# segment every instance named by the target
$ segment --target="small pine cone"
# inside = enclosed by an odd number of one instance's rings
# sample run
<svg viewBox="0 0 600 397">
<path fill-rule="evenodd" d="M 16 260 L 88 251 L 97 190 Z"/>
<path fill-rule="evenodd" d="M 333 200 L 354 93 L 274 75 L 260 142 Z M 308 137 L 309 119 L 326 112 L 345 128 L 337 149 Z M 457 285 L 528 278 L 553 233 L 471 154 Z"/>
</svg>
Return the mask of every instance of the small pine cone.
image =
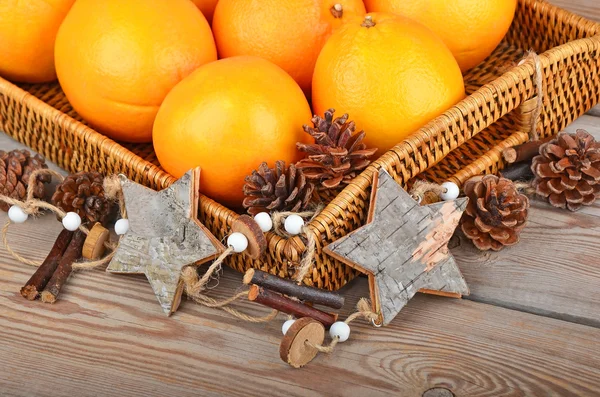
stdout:
<svg viewBox="0 0 600 397">
<path fill-rule="evenodd" d="M 479 250 L 491 250 L 498 251 L 504 247 L 516 244 L 519 240 L 519 234 L 524 227 L 528 216 L 529 202 L 527 196 L 519 193 L 514 183 L 507 179 L 493 175 L 486 175 L 472 178 L 466 182 L 463 188 L 465 195 L 469 198 L 469 202 L 461 220 L 461 229 Z"/>
<path fill-rule="evenodd" d="M 311 200 L 314 189 L 314 185 L 307 181 L 302 171 L 296 168 L 295 164 L 290 164 L 286 170 L 285 161 L 277 161 L 274 168 L 269 168 L 265 161 L 260 165 L 258 170 L 254 170 L 251 175 L 245 178 L 245 183 L 243 190 L 245 197 L 243 201 L 243 205 L 251 215 L 255 215 L 261 212 L 289 211 L 296 212 L 302 211 L 306 209 Z"/>
<path fill-rule="evenodd" d="M 8 152 L 4 151 L 0 151 L 0 193 L 15 199 L 22 200 L 26 198 L 30 177 L 33 172 L 39 169 L 48 169 L 44 158 L 38 154 L 31 156 L 29 151 L 25 150 L 15 150 Z M 41 175 L 36 178 L 33 197 L 39 199 L 43 199 L 45 195 L 45 183 L 49 183 L 51 179 L 50 175 Z M 0 208 L 4 211 L 9 211 L 10 205 L 0 201 Z"/>
<path fill-rule="evenodd" d="M 566 208 L 572 211 L 576 211 L 583 205 L 591 205 L 600 195 L 600 142 L 596 142 L 593 136 L 581 129 L 574 134 L 561 133 L 554 139 L 540 147 L 539 154 L 532 161 L 532 170 L 535 176 L 533 184 L 537 194 L 547 199 L 551 205 L 561 208 Z"/>
<path fill-rule="evenodd" d="M 376 148 L 367 149 L 363 141 L 365 134 L 364 130 L 355 134 L 356 124 L 352 121 L 348 122 L 348 113 L 333 120 L 334 109 L 330 109 L 325 112 L 324 118 L 315 115 L 312 119 L 313 127 L 304 124 L 304 130 L 314 138 L 315 144 L 296 143 L 298 150 L 307 153 L 308 157 L 299 161 L 296 166 L 304 172 L 305 176 L 316 184 L 318 190 L 333 189 L 338 188 L 341 183 L 347 184 L 371 163 L 369 158 L 377 152 Z"/>
<path fill-rule="evenodd" d="M 67 176 L 63 182 L 57 187 L 52 199 L 53 204 L 57 206 L 66 212 L 76 212 L 81 218 L 83 223 L 105 222 L 110 212 L 110 205 L 109 201 L 105 196 L 103 185 L 104 178 L 103 175 L 97 172 L 89 172 L 82 171 Z"/>
</svg>

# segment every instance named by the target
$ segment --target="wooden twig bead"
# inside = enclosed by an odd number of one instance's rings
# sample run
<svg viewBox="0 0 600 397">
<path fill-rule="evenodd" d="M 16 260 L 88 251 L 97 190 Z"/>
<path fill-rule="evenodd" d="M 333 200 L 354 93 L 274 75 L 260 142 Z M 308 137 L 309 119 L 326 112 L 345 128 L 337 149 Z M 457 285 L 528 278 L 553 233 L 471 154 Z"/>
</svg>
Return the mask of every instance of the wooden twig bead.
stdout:
<svg viewBox="0 0 600 397">
<path fill-rule="evenodd" d="M 295 321 L 286 333 L 281 342 L 280 347 L 280 358 L 296 369 L 308 364 L 317 354 L 318 350 L 313 346 L 322 344 L 325 337 L 325 331 L 324 326 L 320 322 L 308 317 L 302 317 Z"/>
<path fill-rule="evenodd" d="M 294 323 L 297 320 L 293 319 L 288 319 L 290 320 L 285 321 L 282 326 L 282 331 L 283 335 L 287 335 L 286 334 L 289 329 Z"/>
<path fill-rule="evenodd" d="M 91 229 L 84 242 L 82 250 L 82 256 L 86 259 L 92 260 L 96 260 L 100 258 L 103 254 L 105 250 L 104 244 L 108 240 L 109 236 L 109 230 L 105 228 L 97 221 Z"/>
<path fill-rule="evenodd" d="M 114 226 L 115 233 L 118 235 L 123 235 L 127 233 L 129 229 L 129 220 L 127 219 L 118 219 Z"/>
<path fill-rule="evenodd" d="M 304 222 L 303 218 L 298 215 L 294 214 L 292 214 L 285 219 L 284 226 L 286 232 L 292 235 L 297 235 L 301 233 L 304 226 Z"/>
<path fill-rule="evenodd" d="M 70 231 L 74 231 L 78 229 L 81 225 L 82 220 L 81 219 L 81 218 L 77 213 L 73 212 L 68 212 L 62 220 L 62 225 L 63 223 L 64 228 Z"/>
<path fill-rule="evenodd" d="M 8 216 L 10 220 L 14 223 L 19 224 L 24 223 L 28 218 L 28 214 L 23 211 L 22 208 L 16 205 L 12 205 L 9 209 L 8 212 Z"/>
<path fill-rule="evenodd" d="M 459 197 L 460 189 L 455 183 L 447 181 L 449 182 L 444 182 L 441 186 L 445 189 L 440 195 L 441 199 L 445 201 L 454 200 L 458 198 Z"/>
<path fill-rule="evenodd" d="M 239 253 L 240 253 L 246 250 L 248 246 L 248 240 L 242 233 L 238 232 L 233 232 L 227 239 L 227 245 L 233 248 L 234 252 Z"/>
<path fill-rule="evenodd" d="M 329 332 L 331 338 L 333 339 L 337 336 L 339 338 L 339 342 L 344 342 L 349 339 L 350 333 L 350 329 L 349 325 L 342 321 L 337 321 L 339 322 L 336 322 L 330 327 Z"/>
<path fill-rule="evenodd" d="M 273 222 L 270 216 L 267 212 L 261 212 L 254 216 L 254 219 L 257 223 L 263 232 L 268 232 L 271 230 L 273 226 Z"/>
</svg>

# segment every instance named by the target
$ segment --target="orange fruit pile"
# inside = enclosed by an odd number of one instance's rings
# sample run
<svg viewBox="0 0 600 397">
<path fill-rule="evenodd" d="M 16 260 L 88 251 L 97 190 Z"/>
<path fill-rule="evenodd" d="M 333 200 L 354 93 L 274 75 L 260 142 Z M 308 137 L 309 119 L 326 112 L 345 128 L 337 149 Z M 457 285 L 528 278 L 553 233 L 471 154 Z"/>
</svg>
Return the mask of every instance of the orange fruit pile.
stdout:
<svg viewBox="0 0 600 397">
<path fill-rule="evenodd" d="M 210 27 L 201 12 L 188 0 L 154 0 L 150 2 L 142 0 L 77 0 L 60 27 L 55 43 L 56 70 L 61 87 L 74 109 L 95 128 L 114 139 L 132 142 L 147 142 L 151 140 L 153 122 L 157 111 L 167 93 L 180 81 L 198 67 L 208 62 L 216 60 L 216 49 Z"/>
<path fill-rule="evenodd" d="M 427 122 L 464 98 L 464 85 L 461 72 L 452 54 L 439 37 L 418 22 L 392 14 L 373 13 L 364 18 L 355 18 L 337 30 L 329 39 L 321 52 L 316 64 L 313 80 L 313 110 L 318 114 L 322 114 L 330 107 L 342 113 L 348 113 L 356 123 L 357 129 L 364 129 L 366 133 L 365 143 L 370 147 L 379 148 L 377 156 L 389 149 Z"/>
<path fill-rule="evenodd" d="M 517 0 L 364 0 L 368 12 L 390 12 L 417 20 L 425 25 L 439 35 L 455 56 L 463 72 L 467 71 L 477 65 L 493 52 L 507 32 L 514 17 Z"/>
<path fill-rule="evenodd" d="M 153 136 L 154 148 L 161 165 L 172 175 L 179 177 L 194 166 L 201 166 L 201 192 L 219 202 L 235 208 L 242 203 L 244 176 L 249 175 L 263 160 L 272 166 L 278 160 L 294 163 L 300 159 L 300 153 L 294 149 L 296 142 L 309 142 L 301 127 L 311 119 L 310 107 L 302 91 L 295 81 L 279 67 L 259 57 L 239 56 L 220 60 L 200 67 L 180 83 L 167 95 L 156 117 Z"/>
<path fill-rule="evenodd" d="M 314 65 L 321 49 L 330 34 L 348 18 L 357 15 L 365 15 L 365 8 L 362 0 L 230 0 L 220 0 L 217 5 L 212 26 L 220 58 L 241 55 L 251 55 L 263 57 L 281 67 L 296 80 L 306 94 L 310 95 L 311 82 Z"/>
<path fill-rule="evenodd" d="M 54 44 L 56 35 L 61 23 L 75 0 L 31 0 L 27 1 L 11 0 L 2 0 L 0 6 L 0 75 L 10 80 L 19 82 L 38 83 L 56 80 L 54 61 Z"/>
</svg>

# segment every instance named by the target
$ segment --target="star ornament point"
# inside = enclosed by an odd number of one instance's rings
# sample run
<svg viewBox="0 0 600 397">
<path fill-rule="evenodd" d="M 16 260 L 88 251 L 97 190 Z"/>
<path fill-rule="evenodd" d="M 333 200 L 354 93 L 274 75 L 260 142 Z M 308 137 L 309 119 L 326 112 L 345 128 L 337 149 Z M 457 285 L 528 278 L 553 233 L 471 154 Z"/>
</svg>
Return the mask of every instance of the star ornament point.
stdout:
<svg viewBox="0 0 600 397">
<path fill-rule="evenodd" d="M 324 248 L 325 252 L 336 259 L 368 275 L 371 299 L 374 311 L 380 315 L 380 323 L 387 325 L 418 291 L 450 296 L 469 295 L 469 289 L 447 245 L 455 230 L 469 199 L 463 198 L 420 206 L 383 168 L 374 177 L 371 196 L 369 212 L 366 224 Z"/>
<path fill-rule="evenodd" d="M 181 278 L 182 269 L 187 266 L 198 266 L 216 257 L 225 250 L 224 246 L 215 238 L 197 218 L 200 175 L 200 168 L 194 168 L 186 173 L 169 187 L 158 192 L 130 180 L 123 175 L 118 175 L 122 187 L 129 226 L 128 232 L 121 236 L 117 250 L 106 270 L 111 273 L 132 274 L 145 274 L 165 314 L 170 315 L 178 309 L 183 289 L 183 282 Z"/>
</svg>

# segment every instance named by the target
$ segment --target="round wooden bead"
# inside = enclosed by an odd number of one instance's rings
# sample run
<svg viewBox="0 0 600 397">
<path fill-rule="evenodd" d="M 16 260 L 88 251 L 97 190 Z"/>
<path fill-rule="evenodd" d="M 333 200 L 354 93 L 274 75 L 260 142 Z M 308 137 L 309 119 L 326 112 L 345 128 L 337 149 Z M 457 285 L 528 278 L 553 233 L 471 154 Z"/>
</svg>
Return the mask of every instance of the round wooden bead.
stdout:
<svg viewBox="0 0 600 397">
<path fill-rule="evenodd" d="M 440 194 L 440 196 L 444 201 L 453 200 L 454 200 L 459 197 L 460 190 L 459 188 L 455 183 L 451 182 L 444 182 L 441 186 L 446 190 Z"/>
<path fill-rule="evenodd" d="M 246 238 L 248 243 L 247 248 L 244 253 L 246 255 L 253 259 L 257 259 L 266 251 L 267 243 L 265 235 L 261 228 L 255 219 L 247 215 L 241 215 L 236 218 L 231 228 L 233 232 L 237 232 L 243 234 Z"/>
<path fill-rule="evenodd" d="M 103 227 L 100 223 L 96 223 L 92 228 L 87 236 L 82 249 L 82 255 L 85 259 L 94 260 L 99 259 L 105 251 L 105 247 L 104 244 L 109 237 L 109 230 Z"/>
<path fill-rule="evenodd" d="M 248 246 L 248 240 L 243 234 L 238 232 L 235 232 L 228 236 L 227 243 L 228 246 L 233 247 L 235 253 L 240 253 L 244 251 L 245 251 Z"/>
<path fill-rule="evenodd" d="M 282 326 L 282 331 L 283 335 L 285 335 L 289 329 L 296 320 L 295 319 L 291 319 L 286 321 L 285 321 Z"/>
<path fill-rule="evenodd" d="M 285 219 L 284 226 L 285 229 L 289 234 L 294 235 L 300 234 L 304 226 L 304 222 L 303 218 L 298 215 L 294 214 L 292 214 Z"/>
<path fill-rule="evenodd" d="M 77 213 L 73 212 L 68 212 L 62 220 L 62 223 L 65 229 L 70 230 L 68 231 L 73 231 L 77 230 L 80 226 L 82 221 L 80 216 Z"/>
<path fill-rule="evenodd" d="M 14 223 L 19 224 L 24 223 L 28 218 L 28 214 L 23 211 L 22 208 L 16 205 L 12 205 L 9 209 L 8 212 L 8 216 L 10 220 Z"/>
<path fill-rule="evenodd" d="M 290 327 L 282 339 L 280 346 L 280 355 L 281 359 L 293 367 L 299 368 L 307 364 L 317 355 L 318 351 L 316 348 L 310 346 L 307 342 L 317 345 L 321 345 L 325 337 L 325 329 L 322 323 L 309 317 L 303 317 L 295 321 Z"/>
<path fill-rule="evenodd" d="M 272 220 L 270 216 L 267 212 L 261 212 L 254 216 L 254 219 L 257 223 L 263 232 L 267 232 L 271 230 L 273 226 L 273 224 Z"/>
<path fill-rule="evenodd" d="M 349 325 L 344 322 L 340 321 L 338 321 L 333 324 L 332 325 L 329 330 L 330 337 L 333 339 L 333 338 L 337 337 L 339 338 L 339 342 L 345 342 L 349 337 L 350 333 L 350 329 Z"/>
<path fill-rule="evenodd" d="M 119 235 L 123 235 L 128 232 L 129 228 L 129 220 L 124 218 L 116 221 L 114 228 L 116 234 Z"/>
</svg>

